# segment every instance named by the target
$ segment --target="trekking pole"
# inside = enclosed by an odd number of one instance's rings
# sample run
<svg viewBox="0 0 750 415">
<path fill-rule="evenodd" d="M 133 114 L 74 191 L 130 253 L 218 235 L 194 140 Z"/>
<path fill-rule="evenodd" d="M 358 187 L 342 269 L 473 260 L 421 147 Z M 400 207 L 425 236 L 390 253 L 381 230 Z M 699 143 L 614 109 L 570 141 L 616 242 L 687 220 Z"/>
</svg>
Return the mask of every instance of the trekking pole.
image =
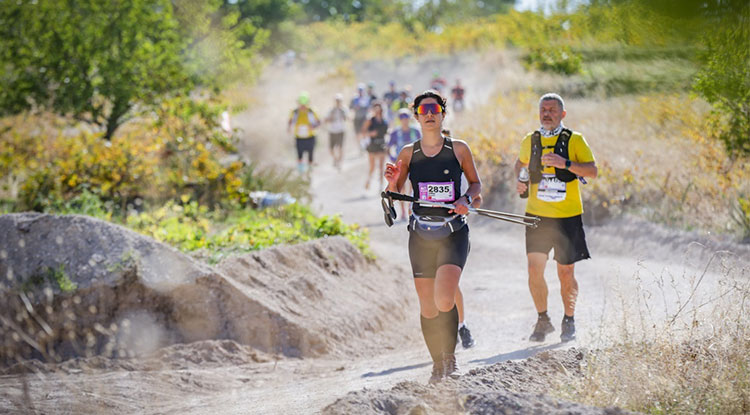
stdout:
<svg viewBox="0 0 750 415">
<path fill-rule="evenodd" d="M 469 212 L 478 214 L 478 215 L 526 226 L 532 228 L 536 228 L 540 218 L 532 216 L 520 215 L 503 212 L 484 209 L 477 209 L 469 206 Z M 455 209 L 456 205 L 445 203 L 421 200 L 414 197 L 389 191 L 384 191 L 381 196 L 388 199 L 418 203 L 423 206 L 428 207 L 438 207 L 442 208 Z"/>
</svg>

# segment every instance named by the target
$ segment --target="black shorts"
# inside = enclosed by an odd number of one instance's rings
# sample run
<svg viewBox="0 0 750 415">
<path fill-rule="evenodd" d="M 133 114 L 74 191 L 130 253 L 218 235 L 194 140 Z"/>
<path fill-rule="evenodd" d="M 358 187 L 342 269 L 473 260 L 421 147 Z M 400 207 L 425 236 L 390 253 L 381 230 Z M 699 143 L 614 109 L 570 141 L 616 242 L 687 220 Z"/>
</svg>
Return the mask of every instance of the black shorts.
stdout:
<svg viewBox="0 0 750 415">
<path fill-rule="evenodd" d="M 388 150 L 386 144 L 383 139 L 371 139 L 370 143 L 367 145 L 366 150 L 369 153 L 384 153 Z"/>
<path fill-rule="evenodd" d="M 298 159 L 302 160 L 304 153 L 308 151 L 308 161 L 311 162 L 313 161 L 313 152 L 315 145 L 315 136 L 312 136 L 308 138 L 296 138 L 296 144 Z"/>
<path fill-rule="evenodd" d="M 455 265 L 463 269 L 466 263 L 470 249 L 469 234 L 469 226 L 465 225 L 459 230 L 444 239 L 434 240 L 428 240 L 421 237 L 415 232 L 409 232 L 409 255 L 414 278 L 435 278 L 437 270 L 440 266 L 448 264 Z"/>
<path fill-rule="evenodd" d="M 569 265 L 581 260 L 590 258 L 585 239 L 585 235 L 582 222 L 582 215 L 566 218 L 556 218 L 540 217 L 537 228 L 526 227 L 526 254 L 534 252 L 548 255 L 551 249 L 554 248 L 554 258 L 560 265 Z M 527 213 L 528 216 L 539 216 Z"/>
<path fill-rule="evenodd" d="M 342 132 L 340 133 L 329 133 L 329 146 L 331 150 L 335 147 L 341 147 L 343 143 L 344 133 Z"/>
</svg>

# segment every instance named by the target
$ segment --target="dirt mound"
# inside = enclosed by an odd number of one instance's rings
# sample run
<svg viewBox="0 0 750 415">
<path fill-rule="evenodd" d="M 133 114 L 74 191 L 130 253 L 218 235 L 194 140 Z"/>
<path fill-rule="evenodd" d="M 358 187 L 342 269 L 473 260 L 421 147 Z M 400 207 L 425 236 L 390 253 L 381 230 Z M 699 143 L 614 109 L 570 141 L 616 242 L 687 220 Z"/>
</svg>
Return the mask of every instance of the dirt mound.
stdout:
<svg viewBox="0 0 750 415">
<path fill-rule="evenodd" d="M 328 238 L 294 246 L 279 247 L 226 260 L 215 268 L 197 262 L 172 248 L 117 225 L 83 216 L 58 216 L 26 213 L 0 216 L 0 275 L 6 276 L 10 284 L 0 286 L 7 301 L 0 304 L 0 367 L 8 367 L 23 359 L 34 358 L 50 362 L 97 355 L 112 357 L 148 356 L 166 345 L 214 339 L 229 339 L 267 353 L 298 357 L 350 352 L 363 353 L 377 345 L 365 347 L 360 344 L 361 338 L 403 319 L 402 309 L 411 308 L 405 289 L 394 281 L 404 273 L 383 269 L 369 262 L 344 237 Z"/>
<path fill-rule="evenodd" d="M 447 380 L 435 385 L 428 385 L 412 382 L 402 382 L 389 390 L 364 390 L 350 393 L 324 409 L 324 414 L 449 414 L 457 413 L 480 414 L 617 414 L 629 413 L 618 408 L 594 408 L 544 395 L 555 382 L 582 376 L 581 367 L 585 353 L 573 348 L 565 351 L 545 351 L 523 361 L 506 361 L 483 368 L 470 371 L 456 380 Z"/>
<path fill-rule="evenodd" d="M 233 317 L 247 339 L 252 339 L 255 346 L 266 351 L 277 351 L 288 356 L 308 356 L 329 353 L 340 355 L 361 355 L 387 344 L 395 344 L 416 337 L 415 330 L 404 332 L 399 329 L 407 316 L 412 316 L 416 307 L 409 288 L 410 281 L 403 277 L 406 273 L 398 267 L 369 263 L 356 248 L 343 238 L 335 237 L 293 246 L 271 248 L 260 252 L 233 257 L 221 262 L 218 267 L 223 273 L 241 285 L 243 291 L 263 308 L 262 313 L 247 311 Z M 238 305 L 238 309 L 255 309 L 255 304 Z M 370 337 L 369 342 L 359 341 L 364 337 Z"/>
</svg>

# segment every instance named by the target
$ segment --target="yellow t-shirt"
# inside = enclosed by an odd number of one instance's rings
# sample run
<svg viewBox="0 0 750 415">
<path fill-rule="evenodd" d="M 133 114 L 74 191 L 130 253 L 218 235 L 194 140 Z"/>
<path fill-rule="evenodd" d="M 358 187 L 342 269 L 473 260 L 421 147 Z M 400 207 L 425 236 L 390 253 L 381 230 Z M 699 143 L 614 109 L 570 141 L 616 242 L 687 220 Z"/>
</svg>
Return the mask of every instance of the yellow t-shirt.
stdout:
<svg viewBox="0 0 750 415">
<path fill-rule="evenodd" d="M 575 180 L 565 183 L 554 179 L 555 167 L 542 167 L 543 180 L 537 184 L 530 183 L 530 188 L 526 211 L 531 214 L 544 217 L 559 218 L 565 218 L 580 215 L 583 211 L 579 180 Z M 573 132 L 569 141 L 568 156 L 571 161 L 579 163 L 586 163 L 595 161 L 592 151 L 583 136 L 577 132 Z M 531 132 L 522 140 L 519 160 L 525 164 L 529 164 L 531 151 Z M 541 137 L 542 155 L 554 152 L 554 146 L 559 136 L 553 137 Z"/>
<path fill-rule="evenodd" d="M 316 115 L 313 110 L 308 108 L 308 109 L 304 111 L 297 109 L 291 111 L 290 120 L 293 127 L 293 132 L 296 138 L 304 139 L 311 138 L 315 135 L 315 128 L 319 122 Z"/>
</svg>

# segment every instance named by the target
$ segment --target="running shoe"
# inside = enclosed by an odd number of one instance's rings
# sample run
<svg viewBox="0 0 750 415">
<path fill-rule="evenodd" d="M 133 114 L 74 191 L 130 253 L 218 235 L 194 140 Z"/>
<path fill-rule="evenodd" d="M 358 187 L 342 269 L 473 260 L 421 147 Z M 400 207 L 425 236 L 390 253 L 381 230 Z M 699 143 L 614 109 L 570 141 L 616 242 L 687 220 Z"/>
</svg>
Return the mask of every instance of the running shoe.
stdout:
<svg viewBox="0 0 750 415">
<path fill-rule="evenodd" d="M 566 319 L 564 318 L 561 324 L 561 342 L 568 342 L 576 339 L 575 330 L 575 325 L 574 320 L 570 319 Z"/>
<path fill-rule="evenodd" d="M 534 330 L 529 339 L 530 341 L 539 342 L 543 342 L 547 334 L 554 332 L 554 328 L 550 321 L 549 317 L 539 317 L 535 325 Z"/>
<path fill-rule="evenodd" d="M 461 341 L 463 348 L 466 349 L 473 347 L 475 344 L 475 342 L 468 327 L 464 325 L 458 331 Z"/>
<path fill-rule="evenodd" d="M 444 377 L 453 379 L 457 379 L 461 376 L 458 372 L 458 368 L 456 360 L 454 353 L 444 353 L 443 357 Z"/>
<path fill-rule="evenodd" d="M 434 384 L 438 383 L 442 380 L 444 373 L 443 361 L 440 362 L 434 362 L 431 376 L 428 382 L 430 384 Z"/>
</svg>

